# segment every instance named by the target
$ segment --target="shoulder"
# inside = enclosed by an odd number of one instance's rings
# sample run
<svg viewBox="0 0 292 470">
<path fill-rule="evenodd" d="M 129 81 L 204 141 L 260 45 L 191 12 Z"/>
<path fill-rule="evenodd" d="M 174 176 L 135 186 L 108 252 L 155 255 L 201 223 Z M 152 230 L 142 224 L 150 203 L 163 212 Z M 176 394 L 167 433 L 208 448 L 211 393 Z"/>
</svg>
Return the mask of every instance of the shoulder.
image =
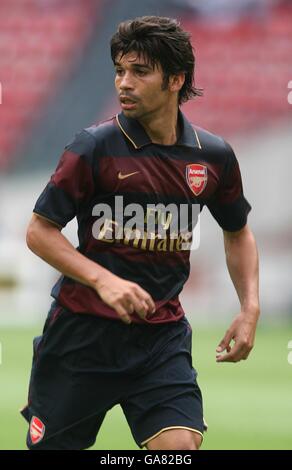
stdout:
<svg viewBox="0 0 292 470">
<path fill-rule="evenodd" d="M 236 157 L 232 147 L 222 136 L 214 134 L 202 128 L 192 124 L 193 128 L 196 133 L 201 148 L 202 156 L 206 161 L 212 164 L 218 164 L 228 171 L 227 169 L 238 163 Z"/>
<path fill-rule="evenodd" d="M 97 151 L 103 148 L 103 144 L 114 139 L 119 133 L 117 129 L 115 117 L 107 120 L 96 124 L 91 125 L 90 127 L 84 128 L 75 134 L 74 138 L 65 146 L 65 149 L 73 152 L 79 155 L 85 155 L 93 157 Z"/>
<path fill-rule="evenodd" d="M 91 136 L 91 137 L 97 145 L 110 140 L 120 134 L 119 130 L 116 123 L 116 118 L 115 116 L 103 121 L 95 124 L 91 126 L 84 129 L 87 134 Z"/>
<path fill-rule="evenodd" d="M 230 153 L 232 149 L 229 143 L 221 136 L 214 134 L 207 130 L 196 125 L 192 124 L 192 126 L 198 137 L 202 150 L 206 152 L 215 152 L 222 155 Z"/>
</svg>

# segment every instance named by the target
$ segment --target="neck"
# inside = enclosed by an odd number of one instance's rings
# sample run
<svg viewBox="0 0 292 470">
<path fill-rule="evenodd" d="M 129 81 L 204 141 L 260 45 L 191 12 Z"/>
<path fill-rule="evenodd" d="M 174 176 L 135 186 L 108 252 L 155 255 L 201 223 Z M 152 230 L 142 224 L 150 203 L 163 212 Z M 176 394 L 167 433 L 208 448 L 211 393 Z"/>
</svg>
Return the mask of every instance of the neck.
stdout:
<svg viewBox="0 0 292 470">
<path fill-rule="evenodd" d="M 140 124 L 142 125 L 153 143 L 165 145 L 173 145 L 177 142 L 179 134 L 178 125 L 178 110 L 177 106 L 173 106 L 169 109 L 165 110 L 155 113 L 151 113 L 151 116 L 145 116 L 139 119 Z"/>
</svg>

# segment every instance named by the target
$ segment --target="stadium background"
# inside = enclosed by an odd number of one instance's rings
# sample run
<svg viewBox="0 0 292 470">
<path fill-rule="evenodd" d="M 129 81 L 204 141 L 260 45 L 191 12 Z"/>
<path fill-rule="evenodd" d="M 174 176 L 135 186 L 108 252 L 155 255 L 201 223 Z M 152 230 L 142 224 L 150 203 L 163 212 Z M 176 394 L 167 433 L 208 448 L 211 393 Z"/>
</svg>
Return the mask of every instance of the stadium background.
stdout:
<svg viewBox="0 0 292 470">
<path fill-rule="evenodd" d="M 193 356 L 205 400 L 205 414 L 209 427 L 203 449 L 292 449 L 291 395 L 292 379 L 292 222 L 291 195 L 292 31 L 292 2 L 273 0 L 143 0 L 139 2 L 132 0 L 0 0 L 0 360 L 0 449 L 24 449 L 27 425 L 18 411 L 26 402 L 32 351 L 32 338 L 40 333 L 50 302 L 49 291 L 58 274 L 28 251 L 25 244 L 25 231 L 35 201 L 55 167 L 64 146 L 78 130 L 115 113 L 118 109 L 113 83 L 114 75 L 109 53 L 109 40 L 120 20 L 146 14 L 157 14 L 177 17 L 192 34 L 197 60 L 196 84 L 204 89 L 204 96 L 189 103 L 182 109 L 194 123 L 228 139 L 235 150 L 241 165 L 245 192 L 253 207 L 249 220 L 257 238 L 261 261 L 261 315 L 255 349 L 248 361 L 236 365 L 215 363 L 215 348 L 238 308 L 238 301 L 226 270 L 221 231 L 206 210 L 201 217 L 201 242 L 199 250 L 192 253 L 192 273 L 181 299 L 194 330 Z M 108 414 L 94 449 L 136 449 L 120 409 L 116 407 Z M 73 221 L 63 232 L 76 244 L 75 225 Z"/>
</svg>

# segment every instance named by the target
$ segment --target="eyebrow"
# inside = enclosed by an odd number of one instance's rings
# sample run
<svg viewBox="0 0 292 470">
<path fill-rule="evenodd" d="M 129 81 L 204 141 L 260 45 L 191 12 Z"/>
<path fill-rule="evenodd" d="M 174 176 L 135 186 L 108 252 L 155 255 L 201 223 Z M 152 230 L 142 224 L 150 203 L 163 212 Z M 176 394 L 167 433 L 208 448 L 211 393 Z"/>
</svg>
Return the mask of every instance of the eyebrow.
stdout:
<svg viewBox="0 0 292 470">
<path fill-rule="evenodd" d="M 144 64 L 135 63 L 131 64 L 132 67 L 142 69 L 152 70 L 152 67 L 150 65 Z M 119 62 L 115 62 L 115 67 L 122 67 L 123 65 Z"/>
</svg>

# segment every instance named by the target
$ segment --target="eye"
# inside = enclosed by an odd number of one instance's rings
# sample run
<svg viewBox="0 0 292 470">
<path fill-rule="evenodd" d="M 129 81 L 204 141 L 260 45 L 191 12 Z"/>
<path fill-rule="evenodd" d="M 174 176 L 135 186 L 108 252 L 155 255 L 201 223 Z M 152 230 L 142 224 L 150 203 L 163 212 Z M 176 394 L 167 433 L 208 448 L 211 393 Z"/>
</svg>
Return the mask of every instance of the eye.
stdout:
<svg viewBox="0 0 292 470">
<path fill-rule="evenodd" d="M 116 68 L 116 74 L 120 76 L 123 74 L 123 69 L 121 68 Z"/>
<path fill-rule="evenodd" d="M 138 76 L 143 76 L 147 75 L 147 71 L 145 70 L 137 70 L 136 72 Z"/>
</svg>

